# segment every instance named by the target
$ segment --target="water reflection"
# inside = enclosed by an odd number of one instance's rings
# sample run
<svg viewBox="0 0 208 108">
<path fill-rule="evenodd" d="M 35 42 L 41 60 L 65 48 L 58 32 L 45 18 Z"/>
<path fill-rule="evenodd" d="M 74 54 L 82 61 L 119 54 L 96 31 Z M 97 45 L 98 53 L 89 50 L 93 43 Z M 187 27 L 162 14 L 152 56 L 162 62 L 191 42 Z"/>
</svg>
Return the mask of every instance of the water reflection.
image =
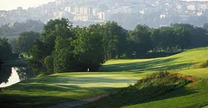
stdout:
<svg viewBox="0 0 208 108">
<path fill-rule="evenodd" d="M 18 68 L 14 67 L 10 68 L 12 67 L 7 67 L 9 68 L 8 71 L 1 72 L 0 75 L 1 76 L 4 76 L 1 81 L 0 88 L 7 87 L 17 83 L 20 82 L 20 78 L 17 72 Z M 0 78 L 1 80 L 1 77 Z"/>
<path fill-rule="evenodd" d="M 2 68 L 0 72 L 0 88 L 2 88 L 10 86 L 19 82 L 23 80 L 25 80 L 34 76 L 36 75 L 27 67 L 16 67 L 2 66 Z"/>
</svg>

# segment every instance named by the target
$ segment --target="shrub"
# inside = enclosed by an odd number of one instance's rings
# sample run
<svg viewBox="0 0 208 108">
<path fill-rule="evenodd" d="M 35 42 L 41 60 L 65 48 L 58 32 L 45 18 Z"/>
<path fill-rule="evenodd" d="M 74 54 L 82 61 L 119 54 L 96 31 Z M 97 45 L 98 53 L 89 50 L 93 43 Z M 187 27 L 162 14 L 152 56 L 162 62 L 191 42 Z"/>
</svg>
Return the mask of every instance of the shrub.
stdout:
<svg viewBox="0 0 208 108">
<path fill-rule="evenodd" d="M 104 98 L 99 101 L 95 103 L 91 104 L 90 108 L 99 107 L 101 107 L 97 105 L 104 105 L 105 107 L 106 108 L 119 108 L 125 106 L 134 105 L 140 103 L 153 101 L 156 97 L 163 95 L 180 88 L 181 89 L 190 82 L 193 81 L 188 79 L 193 77 L 189 77 L 174 73 L 170 73 L 166 71 L 160 71 L 162 72 L 154 73 L 143 79 L 137 81 L 137 83 L 126 88 L 124 88 L 109 96 Z"/>
</svg>

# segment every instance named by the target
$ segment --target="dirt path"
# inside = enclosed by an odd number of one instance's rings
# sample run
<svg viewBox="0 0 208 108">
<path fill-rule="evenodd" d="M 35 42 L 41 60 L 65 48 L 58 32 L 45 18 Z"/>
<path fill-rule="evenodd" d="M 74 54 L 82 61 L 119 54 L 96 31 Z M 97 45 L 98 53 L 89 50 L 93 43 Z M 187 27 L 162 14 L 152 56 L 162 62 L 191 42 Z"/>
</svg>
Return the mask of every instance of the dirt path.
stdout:
<svg viewBox="0 0 208 108">
<path fill-rule="evenodd" d="M 72 108 L 76 106 L 78 106 L 92 102 L 96 101 L 104 97 L 109 96 L 109 94 L 104 94 L 104 95 L 93 97 L 85 99 L 80 100 L 78 101 L 74 101 L 66 103 L 64 103 L 52 106 L 46 107 L 49 108 Z"/>
</svg>

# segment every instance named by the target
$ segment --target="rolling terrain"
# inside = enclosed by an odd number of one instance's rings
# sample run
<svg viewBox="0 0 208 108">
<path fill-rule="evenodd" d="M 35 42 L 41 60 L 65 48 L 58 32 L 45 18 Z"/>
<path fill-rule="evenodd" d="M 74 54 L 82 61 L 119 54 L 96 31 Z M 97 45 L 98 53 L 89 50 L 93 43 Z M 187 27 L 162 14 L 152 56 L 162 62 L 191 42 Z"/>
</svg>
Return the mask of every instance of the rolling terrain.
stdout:
<svg viewBox="0 0 208 108">
<path fill-rule="evenodd" d="M 208 92 L 208 65 L 207 61 L 208 47 L 203 47 L 205 48 L 200 48 L 189 50 L 179 54 L 168 57 L 158 58 L 153 59 L 135 60 L 116 60 L 108 61 L 108 64 L 106 64 L 100 69 L 107 70 L 113 69 L 115 71 L 119 70 L 145 73 L 159 71 L 163 71 L 162 73 L 167 71 L 171 74 L 166 76 L 161 76 L 160 73 L 150 76 L 145 79 L 139 81 L 134 85 L 121 90 L 114 94 L 110 96 L 90 104 L 79 107 L 85 107 L 90 108 L 94 107 L 105 108 L 121 108 L 119 107 L 126 108 L 199 108 L 203 107 L 206 108 L 208 104 L 208 98 L 207 100 Z M 180 77 L 173 78 L 174 80 L 170 77 L 175 74 Z"/>
<path fill-rule="evenodd" d="M 186 108 L 205 107 L 208 103 L 208 70 L 207 66 L 208 54 L 208 47 L 204 47 L 202 48 L 198 48 L 185 51 L 179 54 L 167 57 L 148 59 L 127 59 L 109 60 L 100 68 L 99 72 L 87 72 L 59 73 L 43 77 L 38 77 L 27 80 L 4 89 L 0 94 L 0 103 L 2 103 L 0 107 L 43 107 L 66 102 L 74 101 L 110 93 L 112 94 L 105 98 L 89 104 L 79 107 L 99 107 L 108 108 L 112 107 L 117 108 L 121 107 L 134 108 L 174 108 L 179 107 Z M 146 77 L 150 74 L 161 71 L 164 72 L 168 71 L 171 75 L 162 75 L 162 77 L 152 77 L 148 80 L 140 84 L 138 80 Z M 190 81 L 186 76 L 195 79 Z M 132 94 L 131 90 L 136 91 L 140 91 Z M 175 76 L 172 77 L 172 74 L 178 74 Z M 181 75 L 182 77 L 177 77 Z M 146 95 L 141 95 L 141 93 Z"/>
</svg>

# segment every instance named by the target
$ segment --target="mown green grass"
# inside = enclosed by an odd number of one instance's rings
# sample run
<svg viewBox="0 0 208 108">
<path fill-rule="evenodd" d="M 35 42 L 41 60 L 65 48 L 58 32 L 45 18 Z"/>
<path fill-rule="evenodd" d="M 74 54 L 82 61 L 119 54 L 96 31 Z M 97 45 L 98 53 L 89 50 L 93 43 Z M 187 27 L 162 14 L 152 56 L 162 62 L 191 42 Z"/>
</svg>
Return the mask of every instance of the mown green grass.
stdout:
<svg viewBox="0 0 208 108">
<path fill-rule="evenodd" d="M 146 101 L 142 103 L 141 102 L 130 104 L 125 105 L 127 106 L 119 106 L 122 107 L 128 107 L 155 108 L 167 108 L 186 107 L 188 108 L 193 107 L 197 107 L 206 106 L 208 102 L 208 85 L 207 81 L 208 75 L 208 68 L 194 68 L 195 65 L 205 62 L 208 58 L 208 47 L 204 47 L 202 48 L 192 49 L 179 54 L 167 57 L 156 58 L 152 59 L 128 59 L 110 60 L 103 65 L 98 72 L 92 72 L 84 73 L 80 72 L 68 73 L 60 73 L 52 75 L 45 77 L 40 77 L 27 80 L 8 88 L 4 89 L 2 93 L 0 93 L 0 102 L 0 106 L 7 107 L 9 106 L 14 107 L 42 107 L 56 104 L 64 102 L 68 102 L 81 99 L 95 96 L 107 93 L 115 92 L 134 83 L 138 80 L 145 77 L 150 74 L 154 72 L 163 71 L 167 71 L 180 73 L 186 75 L 190 75 L 198 78 L 200 80 L 198 82 L 192 85 L 179 89 L 172 91 L 171 92 L 161 96 L 155 97 L 153 99 Z M 103 108 L 106 105 L 101 104 Z"/>
<path fill-rule="evenodd" d="M 206 79 L 202 79 L 204 80 L 199 80 L 199 82 L 195 82 L 191 83 L 186 86 L 172 91 L 167 91 L 163 93 L 165 94 L 156 95 L 161 92 L 160 91 L 156 91 L 158 87 L 162 92 L 164 88 L 169 88 L 169 86 L 152 86 L 148 85 L 149 88 L 143 90 L 145 91 L 140 90 L 140 92 L 135 92 L 132 94 L 133 91 L 128 89 L 124 92 L 127 92 L 124 96 L 123 93 L 118 92 L 120 93 L 115 94 L 103 99 L 86 105 L 81 106 L 78 108 L 200 108 L 205 106 L 205 108 L 207 107 L 208 103 L 208 80 Z M 167 85 L 169 81 L 166 81 Z M 157 80 L 156 83 L 158 82 Z M 142 95 L 145 94 L 147 95 Z"/>
<path fill-rule="evenodd" d="M 0 106 L 3 107 L 16 107 L 32 107 L 47 106 L 54 105 L 60 103 L 73 101 L 82 99 L 99 95 L 107 93 L 116 91 L 118 89 L 129 86 L 131 84 L 135 83 L 136 80 L 141 78 L 146 75 L 144 74 L 137 74 L 128 72 L 120 73 L 115 72 L 111 73 L 101 72 L 90 72 L 86 73 L 60 73 L 52 75 L 45 77 L 33 78 L 29 80 L 24 81 L 13 86 L 5 89 L 4 88 L 2 93 L 0 93 Z"/>
<path fill-rule="evenodd" d="M 109 72 L 132 72 L 137 73 L 165 71 L 178 72 L 183 73 L 183 72 L 188 75 L 195 75 L 203 77 L 207 77 L 208 76 L 207 74 L 206 70 L 208 69 L 204 68 L 194 68 L 195 66 L 205 62 L 208 60 L 208 47 L 201 47 L 203 48 L 199 48 L 188 50 L 182 53 L 167 57 L 156 58 L 150 59 L 126 59 L 110 60 L 105 63 L 100 69 L 100 71 Z M 196 71 L 199 73 L 198 75 L 195 71 Z M 205 76 L 203 75 L 207 75 L 207 76 Z"/>
<path fill-rule="evenodd" d="M 126 106 L 130 106 L 139 103 L 144 103 L 152 101 L 155 97 L 159 97 L 167 93 L 183 87 L 189 83 L 190 83 L 190 81 L 182 77 L 180 78 L 179 79 L 178 74 L 171 74 L 167 72 L 162 72 L 158 73 L 155 73 L 144 79 L 140 80 L 134 85 L 127 88 L 122 89 L 108 97 L 102 99 L 94 103 L 90 104 L 85 107 L 90 108 L 118 108 Z M 183 91 L 186 91 L 186 94 L 193 93 L 183 88 Z M 174 97 L 185 95 L 183 94 L 179 94 L 181 95 L 171 96 Z M 86 106 L 84 106 L 79 107 L 82 108 Z"/>
<path fill-rule="evenodd" d="M 165 95 L 153 98 L 151 101 L 143 103 L 139 103 L 132 105 L 127 106 L 123 106 L 123 108 L 148 108 L 146 107 L 155 108 L 191 108 L 200 108 L 207 105 L 208 103 L 208 97 L 207 99 L 208 93 L 208 83 L 207 85 L 208 80 L 202 80 L 198 82 L 199 83 L 191 87 L 187 86 L 185 87 L 174 91 L 166 94 Z"/>
<path fill-rule="evenodd" d="M 196 65 L 198 65 L 202 64 L 208 60 L 208 47 L 203 47 L 205 48 L 199 48 L 186 51 L 180 54 L 175 55 L 168 57 L 157 58 L 153 59 L 133 60 L 112 60 L 107 62 L 101 69 L 101 71 L 118 71 L 119 69 L 125 71 L 138 73 L 137 72 L 147 73 L 149 72 L 168 71 L 185 75 L 189 75 L 194 77 L 198 80 L 183 87 L 166 93 L 165 94 L 160 96 L 152 97 L 151 96 L 157 94 L 157 92 L 153 93 L 150 95 L 148 95 L 152 98 L 144 101 L 140 101 L 144 98 L 137 96 L 137 94 L 131 96 L 131 98 L 126 100 L 126 96 L 121 96 L 120 98 L 116 98 L 112 96 L 108 97 L 109 99 L 105 99 L 86 105 L 80 107 L 92 108 L 90 107 L 109 108 L 164 108 L 194 108 L 207 107 L 208 103 L 208 69 L 207 67 L 203 68 L 195 68 Z M 120 103 L 124 101 L 125 104 Z M 115 105 L 120 104 L 122 105 L 117 106 Z M 131 103 L 133 99 L 134 101 L 135 102 Z M 131 90 L 128 92 L 132 92 Z M 113 104 L 111 102 L 112 100 Z M 148 86 L 151 87 L 153 86 Z"/>
<path fill-rule="evenodd" d="M 199 108 L 208 105 L 208 79 L 208 68 L 195 68 L 196 65 L 200 65 L 208 60 L 208 47 L 203 47 L 205 48 L 199 48 L 191 50 L 189 50 L 180 54 L 179 54 L 161 59 L 178 58 L 168 63 L 167 62 L 167 66 L 172 66 L 176 64 L 179 64 L 177 69 L 170 68 L 171 71 L 181 73 L 179 74 L 189 75 L 198 78 L 198 81 L 185 87 L 181 89 L 176 90 L 170 93 L 165 94 L 165 95 L 154 98 L 152 101 L 148 102 L 135 104 L 136 105 L 122 106 L 125 108 L 148 108 L 146 107 L 155 108 Z M 183 64 L 192 64 L 190 65 L 184 65 L 183 67 Z M 185 91 L 183 90 L 186 89 Z"/>
</svg>

